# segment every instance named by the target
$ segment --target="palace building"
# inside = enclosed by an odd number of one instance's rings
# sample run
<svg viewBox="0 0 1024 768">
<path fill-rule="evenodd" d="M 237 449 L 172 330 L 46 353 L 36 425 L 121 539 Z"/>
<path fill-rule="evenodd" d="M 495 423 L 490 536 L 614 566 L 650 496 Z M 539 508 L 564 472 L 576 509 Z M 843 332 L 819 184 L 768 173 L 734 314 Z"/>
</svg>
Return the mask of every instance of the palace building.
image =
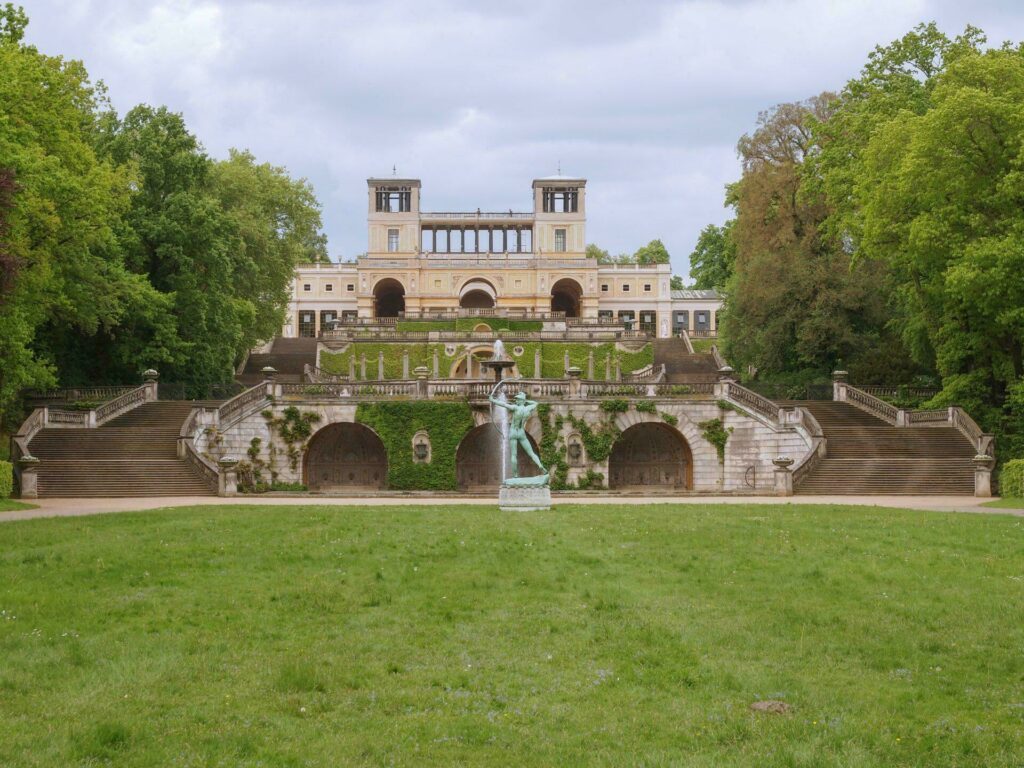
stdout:
<svg viewBox="0 0 1024 768">
<path fill-rule="evenodd" d="M 717 315 L 723 300 L 716 291 L 670 290 L 671 265 L 600 264 L 586 256 L 586 179 L 556 175 L 533 180 L 531 211 L 430 212 L 421 209 L 421 183 L 419 179 L 375 178 L 367 179 L 368 249 L 355 262 L 309 264 L 298 267 L 282 337 L 315 337 L 338 325 L 391 318 L 428 318 L 453 314 L 522 316 L 553 320 L 572 319 L 616 325 L 665 339 L 686 330 L 692 336 L 717 336 Z"/>
</svg>

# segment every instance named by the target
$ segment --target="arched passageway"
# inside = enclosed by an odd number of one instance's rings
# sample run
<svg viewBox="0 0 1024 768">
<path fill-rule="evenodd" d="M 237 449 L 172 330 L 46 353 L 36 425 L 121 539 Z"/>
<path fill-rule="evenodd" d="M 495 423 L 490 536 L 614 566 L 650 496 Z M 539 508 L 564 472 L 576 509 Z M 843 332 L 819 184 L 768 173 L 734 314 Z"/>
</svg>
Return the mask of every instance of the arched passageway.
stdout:
<svg viewBox="0 0 1024 768">
<path fill-rule="evenodd" d="M 501 437 L 496 427 L 489 422 L 476 427 L 469 431 L 460 443 L 456 455 L 456 468 L 458 487 L 462 490 L 471 489 L 475 490 L 496 489 L 501 485 Z M 540 474 L 539 470 L 523 450 L 519 448 L 518 461 L 521 476 L 534 476 Z M 528 439 L 535 452 L 540 453 L 534 439 L 528 435 Z"/>
<path fill-rule="evenodd" d="M 387 461 L 385 448 L 377 434 L 363 425 L 352 423 L 335 423 L 325 427 L 313 435 L 308 444 L 303 464 L 303 480 L 310 491 L 319 491 L 365 489 L 380 489 L 386 487 Z"/>
<path fill-rule="evenodd" d="M 569 278 L 563 278 L 552 284 L 551 295 L 551 311 L 556 312 L 564 312 L 566 317 L 580 317 L 580 305 L 583 291 L 578 282 Z"/>
<path fill-rule="evenodd" d="M 631 426 L 621 434 L 613 446 L 609 461 L 609 489 L 652 487 L 679 489 L 691 489 L 693 484 L 692 454 L 686 441 L 678 431 L 664 423 L 648 422 Z"/>
<path fill-rule="evenodd" d="M 473 278 L 465 283 L 460 291 L 460 308 L 467 309 L 493 309 L 496 304 L 497 292 L 492 283 L 482 278 Z"/>
<path fill-rule="evenodd" d="M 478 289 L 467 291 L 460 299 L 460 308 L 471 309 L 492 309 L 495 305 L 494 298 L 486 292 Z"/>
<path fill-rule="evenodd" d="M 405 309 L 405 288 L 399 281 L 392 278 L 385 278 L 377 283 L 374 287 L 374 317 L 398 317 Z"/>
</svg>

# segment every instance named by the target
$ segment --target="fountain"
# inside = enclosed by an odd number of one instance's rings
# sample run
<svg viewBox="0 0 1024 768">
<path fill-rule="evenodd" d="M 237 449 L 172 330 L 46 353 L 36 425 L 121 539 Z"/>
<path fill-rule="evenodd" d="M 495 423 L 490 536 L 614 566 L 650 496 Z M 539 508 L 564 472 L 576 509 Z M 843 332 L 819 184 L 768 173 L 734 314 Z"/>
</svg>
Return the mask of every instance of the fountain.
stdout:
<svg viewBox="0 0 1024 768">
<path fill-rule="evenodd" d="M 505 371 L 514 366 L 514 362 L 505 358 L 503 341 L 497 339 L 491 359 L 481 364 L 495 371 L 495 384 L 490 395 L 492 423 L 496 426 L 502 443 L 501 458 L 501 474 L 502 482 L 499 494 L 499 507 L 504 511 L 523 511 L 548 510 L 551 506 L 549 476 L 535 452 L 526 435 L 525 425 L 531 414 L 536 410 L 538 403 L 528 399 L 524 391 L 518 392 L 511 404 L 503 390 L 504 385 L 515 380 L 504 378 Z M 542 475 L 520 478 L 518 468 L 518 453 L 521 448 L 540 470 Z"/>
</svg>

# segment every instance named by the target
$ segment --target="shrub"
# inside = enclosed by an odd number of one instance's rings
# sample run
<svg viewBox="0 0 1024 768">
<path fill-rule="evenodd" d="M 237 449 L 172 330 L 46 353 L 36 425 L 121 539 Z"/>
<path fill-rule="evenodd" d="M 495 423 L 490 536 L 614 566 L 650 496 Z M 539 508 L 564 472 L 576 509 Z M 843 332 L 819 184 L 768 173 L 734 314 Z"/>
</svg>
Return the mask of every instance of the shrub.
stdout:
<svg viewBox="0 0 1024 768">
<path fill-rule="evenodd" d="M 11 496 L 13 489 L 13 466 L 10 462 L 4 461 L 0 461 L 0 499 L 6 499 Z"/>
<path fill-rule="evenodd" d="M 1005 497 L 1020 498 L 1024 498 L 1024 459 L 1015 459 L 1005 463 L 1001 471 L 999 480 L 1000 490 L 1000 495 Z"/>
</svg>

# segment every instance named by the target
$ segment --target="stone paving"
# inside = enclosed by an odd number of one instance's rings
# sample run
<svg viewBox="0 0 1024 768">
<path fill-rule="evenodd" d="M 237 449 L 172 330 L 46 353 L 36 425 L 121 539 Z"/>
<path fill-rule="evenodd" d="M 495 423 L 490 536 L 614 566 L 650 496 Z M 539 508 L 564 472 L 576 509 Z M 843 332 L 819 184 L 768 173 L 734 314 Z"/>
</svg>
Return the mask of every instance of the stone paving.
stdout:
<svg viewBox="0 0 1024 768">
<path fill-rule="evenodd" d="M 476 505 L 497 508 L 497 498 L 493 496 L 471 496 L 463 494 L 396 494 L 379 493 L 372 496 L 277 496 L 196 497 L 53 499 L 35 499 L 36 509 L 0 512 L 0 522 L 47 517 L 67 517 L 106 513 L 216 505 L 302 506 L 427 506 Z M 772 496 L 644 496 L 574 493 L 570 495 L 553 494 L 554 512 L 537 514 L 556 514 L 558 504 L 652 505 L 783 504 L 823 504 L 873 506 L 919 510 L 997 514 L 1024 516 L 1024 509 L 989 509 L 980 505 L 992 499 L 956 496 L 796 496 L 782 498 Z"/>
</svg>

